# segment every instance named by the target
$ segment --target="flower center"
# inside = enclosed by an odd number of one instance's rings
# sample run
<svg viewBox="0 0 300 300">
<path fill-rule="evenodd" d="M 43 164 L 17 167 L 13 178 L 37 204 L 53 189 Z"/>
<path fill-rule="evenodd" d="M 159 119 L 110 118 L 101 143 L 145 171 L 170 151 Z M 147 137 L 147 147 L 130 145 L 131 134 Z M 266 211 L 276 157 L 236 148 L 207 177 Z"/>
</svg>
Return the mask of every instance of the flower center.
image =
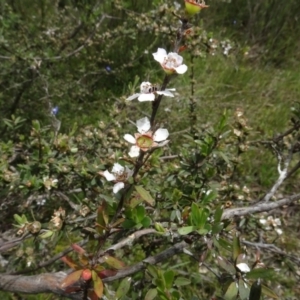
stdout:
<svg viewBox="0 0 300 300">
<path fill-rule="evenodd" d="M 177 67 L 177 60 L 175 58 L 168 56 L 169 57 L 165 57 L 164 60 L 163 64 L 166 68 L 173 69 L 175 67 Z"/>
<path fill-rule="evenodd" d="M 116 180 L 114 181 L 119 182 L 123 182 L 127 180 L 128 175 L 126 171 L 124 170 L 125 171 L 121 171 L 114 173 L 114 174 L 116 178 Z"/>
<path fill-rule="evenodd" d="M 138 137 L 136 143 L 138 147 L 142 149 L 144 148 L 146 149 L 151 147 L 153 143 L 153 139 L 150 137 L 146 135 L 140 135 L 142 136 Z"/>
</svg>

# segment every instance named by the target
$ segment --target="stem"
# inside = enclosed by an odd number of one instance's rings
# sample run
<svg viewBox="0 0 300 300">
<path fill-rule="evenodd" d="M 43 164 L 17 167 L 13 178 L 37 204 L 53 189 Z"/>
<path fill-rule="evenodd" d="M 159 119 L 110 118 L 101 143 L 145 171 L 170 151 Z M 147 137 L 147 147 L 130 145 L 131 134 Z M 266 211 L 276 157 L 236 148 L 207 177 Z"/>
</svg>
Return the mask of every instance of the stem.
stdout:
<svg viewBox="0 0 300 300">
<path fill-rule="evenodd" d="M 194 138 L 195 138 L 196 129 L 195 127 L 197 120 L 197 116 L 195 111 L 196 105 L 195 96 L 194 98 L 195 89 L 194 70 L 194 56 L 195 55 L 191 54 L 191 67 L 190 65 L 191 73 L 190 78 L 191 94 L 189 99 L 190 101 L 190 131 Z"/>
</svg>

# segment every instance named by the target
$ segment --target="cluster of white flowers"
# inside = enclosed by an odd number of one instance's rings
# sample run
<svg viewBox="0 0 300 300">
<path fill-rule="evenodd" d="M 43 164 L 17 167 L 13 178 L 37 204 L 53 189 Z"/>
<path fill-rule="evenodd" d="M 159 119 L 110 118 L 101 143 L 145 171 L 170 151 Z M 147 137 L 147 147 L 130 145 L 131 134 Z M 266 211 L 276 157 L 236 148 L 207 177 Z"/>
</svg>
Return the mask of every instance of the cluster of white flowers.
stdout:
<svg viewBox="0 0 300 300">
<path fill-rule="evenodd" d="M 265 219 L 263 218 L 258 221 L 263 225 L 264 225 L 264 229 L 267 230 L 275 230 L 279 236 L 280 235 L 283 233 L 282 229 L 278 228 L 281 226 L 281 220 L 279 218 L 275 218 L 274 220 L 273 216 L 268 216 L 267 219 Z"/>
<path fill-rule="evenodd" d="M 161 128 L 155 130 L 151 130 L 151 121 L 146 117 L 145 117 L 136 121 L 137 131 L 134 135 L 128 134 L 123 135 L 125 140 L 132 145 L 128 154 L 132 158 L 138 157 L 141 152 L 146 152 L 152 149 L 165 146 L 169 141 L 167 140 L 169 133 L 167 129 Z M 184 74 L 188 68 L 183 62 L 183 57 L 174 52 L 167 53 L 165 49 L 158 48 L 157 52 L 153 54 L 154 59 L 159 62 L 162 68 L 168 75 L 175 74 Z M 141 83 L 140 88 L 140 92 L 129 96 L 126 100 L 130 101 L 136 99 L 141 102 L 150 101 L 155 101 L 157 95 L 170 97 L 174 97 L 173 93 L 176 89 L 162 89 L 155 85 L 147 81 Z M 116 162 L 110 172 L 107 170 L 103 172 L 99 172 L 99 174 L 105 177 L 107 181 L 114 181 L 113 193 L 117 193 L 126 186 L 125 184 L 133 174 L 133 171 L 126 166 L 125 167 Z"/>
</svg>

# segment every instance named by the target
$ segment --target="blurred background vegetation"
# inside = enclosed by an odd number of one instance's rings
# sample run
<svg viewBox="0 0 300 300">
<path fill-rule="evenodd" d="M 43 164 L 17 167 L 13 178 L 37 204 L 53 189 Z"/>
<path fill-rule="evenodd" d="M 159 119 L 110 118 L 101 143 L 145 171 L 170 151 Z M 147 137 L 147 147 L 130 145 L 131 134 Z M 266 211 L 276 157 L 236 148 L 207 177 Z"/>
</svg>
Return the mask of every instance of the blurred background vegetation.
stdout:
<svg viewBox="0 0 300 300">
<path fill-rule="evenodd" d="M 24 0 L 0 1 L 0 96 L 1 170 L 5 183 L 1 183 L 3 196 L 9 192 L 4 172 L 6 155 L 18 147 L 22 148 L 30 135 L 34 137 L 32 130 L 32 121 L 37 119 L 42 127 L 50 125 L 53 120 L 51 110 L 57 106 L 59 110 L 57 116 L 61 123 L 60 134 L 66 134 L 65 141 L 62 135 L 60 148 L 65 143 L 71 149 L 79 140 L 78 136 L 93 132 L 91 128 L 104 126 L 114 138 L 122 136 L 130 121 L 135 121 L 140 112 L 149 113 L 149 107 L 146 103 L 139 106 L 126 103 L 125 98 L 136 91 L 141 81 L 161 82 L 162 74 L 151 54 L 161 47 L 171 50 L 179 22 L 177 15 L 182 14 L 183 1 L 160 0 L 148 1 L 130 0 L 122 1 L 72 0 L 40 1 Z M 213 126 L 221 117 L 225 110 L 234 123 L 234 110 L 242 108 L 247 119 L 252 140 L 263 139 L 283 131 L 289 124 L 293 110 L 298 104 L 300 94 L 299 73 L 300 46 L 299 1 L 257 0 L 236 0 L 230 1 L 212 0 L 206 2 L 210 6 L 192 21 L 198 29 L 187 50 L 183 54 L 186 65 L 194 65 L 192 72 L 174 80 L 170 87 L 176 87 L 178 94 L 174 100 L 164 99 L 157 121 L 168 128 L 172 137 L 172 149 L 180 150 L 185 133 L 190 131 L 190 100 L 191 80 L 195 80 L 194 93 L 196 122 L 197 131 Z M 269 188 L 277 177 L 275 157 L 268 151 L 251 149 L 243 156 L 239 170 L 240 177 L 237 182 L 250 185 L 258 196 L 264 188 Z M 92 147 L 85 149 L 86 162 L 82 162 L 87 173 L 78 175 L 79 179 L 88 174 L 95 165 L 106 166 L 108 155 L 123 145 L 116 142 L 115 149 L 99 150 L 98 157 L 94 158 Z M 93 141 L 93 146 L 99 143 L 104 149 L 110 141 L 108 136 L 98 136 L 99 141 Z M 8 220 L 10 216 L 7 212 L 1 222 L 3 230 L 9 227 Z M 297 178 L 290 182 L 288 187 L 292 192 L 297 184 Z M 291 225 L 298 215 L 292 215 L 287 223 Z M 116 125 L 121 133 L 116 134 L 110 129 Z M 296 247 L 292 239 L 290 246 L 294 251 Z M 89 157 L 94 160 L 91 167 L 88 162 Z M 35 124 L 36 131 L 40 130 L 39 125 Z M 42 171 L 38 167 L 36 174 Z"/>
</svg>

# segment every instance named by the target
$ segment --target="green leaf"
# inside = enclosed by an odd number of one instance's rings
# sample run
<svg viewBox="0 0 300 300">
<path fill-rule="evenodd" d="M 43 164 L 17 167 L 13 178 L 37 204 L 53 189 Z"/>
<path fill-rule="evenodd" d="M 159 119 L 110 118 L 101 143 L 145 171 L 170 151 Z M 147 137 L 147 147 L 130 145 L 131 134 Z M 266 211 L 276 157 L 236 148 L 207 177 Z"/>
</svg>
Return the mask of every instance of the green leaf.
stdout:
<svg viewBox="0 0 300 300">
<path fill-rule="evenodd" d="M 236 300 L 237 298 L 238 291 L 238 287 L 236 282 L 232 282 L 229 286 L 224 296 L 224 299 L 227 300 Z"/>
<path fill-rule="evenodd" d="M 145 215 L 145 210 L 144 206 L 138 206 L 136 209 L 136 215 L 137 223 L 141 222 L 144 219 Z"/>
<path fill-rule="evenodd" d="M 22 217 L 17 214 L 14 214 L 13 216 L 15 221 L 20 225 L 23 225 L 24 224 L 23 217 L 22 215 Z"/>
<path fill-rule="evenodd" d="M 261 296 L 262 287 L 260 281 L 261 280 L 258 280 L 254 282 L 251 287 L 250 291 L 249 300 L 259 300 Z"/>
<path fill-rule="evenodd" d="M 152 265 L 148 265 L 147 269 L 150 274 L 153 278 L 157 278 L 158 276 L 157 269 L 156 267 Z"/>
<path fill-rule="evenodd" d="M 239 287 L 238 287 L 240 299 L 243 300 L 248 300 L 248 298 L 250 291 L 249 287 L 246 282 L 243 281 L 243 279 L 239 279 Z"/>
<path fill-rule="evenodd" d="M 214 235 L 219 233 L 223 230 L 224 226 L 224 224 L 222 223 L 216 223 L 218 224 L 214 224 L 212 227 L 212 234 Z"/>
<path fill-rule="evenodd" d="M 219 257 L 218 255 L 217 260 L 220 266 L 221 267 L 226 271 L 233 275 L 234 274 L 236 273 L 235 266 L 234 268 L 233 264 L 228 261 L 220 256 Z"/>
<path fill-rule="evenodd" d="M 193 226 L 185 226 L 187 227 L 182 227 L 178 229 L 178 233 L 181 235 L 186 235 L 190 233 L 195 230 L 195 227 Z"/>
<path fill-rule="evenodd" d="M 131 282 L 131 277 L 126 277 L 128 278 L 124 278 L 119 285 L 118 289 L 117 290 L 116 295 L 117 299 L 119 299 L 123 297 L 123 296 L 127 294 L 130 288 Z"/>
<path fill-rule="evenodd" d="M 92 271 L 92 275 L 93 285 L 94 291 L 99 298 L 101 298 L 103 295 L 103 290 L 104 288 L 103 283 L 101 279 L 93 269 Z"/>
<path fill-rule="evenodd" d="M 125 267 L 125 263 L 122 261 L 114 257 L 109 255 L 104 255 L 106 256 L 103 256 L 104 261 L 110 266 L 114 268 L 120 270 L 118 269 L 123 269 Z"/>
<path fill-rule="evenodd" d="M 201 222 L 201 210 L 199 208 L 196 203 L 192 203 L 191 210 L 191 212 L 192 224 L 198 227 Z"/>
<path fill-rule="evenodd" d="M 152 222 L 151 218 L 147 216 L 141 221 L 141 225 L 142 224 L 144 228 L 149 228 Z"/>
<path fill-rule="evenodd" d="M 220 206 L 219 205 L 216 209 L 214 216 L 214 223 L 216 224 L 220 222 L 222 217 L 223 212 L 223 208 Z"/>
<path fill-rule="evenodd" d="M 232 245 L 228 242 L 225 240 L 221 238 L 217 239 L 214 239 L 214 243 L 215 243 L 217 247 L 222 248 L 226 250 L 231 252 L 232 250 Z"/>
<path fill-rule="evenodd" d="M 166 285 L 166 288 L 169 289 L 172 287 L 175 275 L 175 272 L 173 270 L 169 270 L 165 272 L 164 273 L 164 277 Z"/>
<path fill-rule="evenodd" d="M 155 298 L 157 295 L 157 290 L 155 289 L 149 289 L 146 295 L 144 300 L 151 300 L 155 299 Z"/>
<path fill-rule="evenodd" d="M 247 279 L 260 279 L 258 278 L 272 279 L 274 276 L 275 275 L 273 270 L 272 269 L 256 268 L 258 269 L 254 269 L 247 273 L 246 276 Z"/>
<path fill-rule="evenodd" d="M 149 205 L 153 206 L 155 205 L 155 201 L 147 190 L 146 190 L 141 186 L 135 186 L 135 188 L 137 192 L 143 200 L 147 202 Z"/>
<path fill-rule="evenodd" d="M 142 199 L 138 197 L 135 197 L 131 199 L 129 205 L 131 208 L 134 208 L 139 205 L 139 204 L 143 202 L 143 199 Z"/>
<path fill-rule="evenodd" d="M 157 232 L 164 233 L 166 232 L 166 229 L 160 224 L 162 223 L 155 222 L 154 225 L 154 227 Z"/>
<path fill-rule="evenodd" d="M 204 205 L 209 203 L 216 199 L 217 195 L 218 194 L 214 191 L 210 190 L 206 193 L 205 193 L 204 197 L 201 200 L 201 204 Z"/>
<path fill-rule="evenodd" d="M 109 220 L 108 219 L 107 206 L 107 202 L 104 200 L 102 200 L 102 204 L 99 207 L 97 211 L 97 232 L 101 234 L 105 230 L 106 226 L 107 225 Z"/>
<path fill-rule="evenodd" d="M 122 224 L 123 228 L 127 229 L 131 229 L 131 228 L 135 227 L 136 223 L 132 220 L 126 219 Z"/>
<path fill-rule="evenodd" d="M 183 277 L 180 276 L 176 278 L 174 284 L 175 285 L 177 286 L 181 286 L 190 285 L 191 283 L 190 279 Z"/>
<path fill-rule="evenodd" d="M 271 289 L 264 285 L 261 285 L 262 289 L 262 293 L 266 295 L 275 299 L 279 299 L 279 298 L 276 293 L 271 290 Z"/>
<path fill-rule="evenodd" d="M 239 239 L 236 235 L 233 238 L 233 260 L 236 262 L 237 257 L 242 253 Z"/>
<path fill-rule="evenodd" d="M 54 233 L 53 231 L 49 230 L 46 231 L 39 235 L 39 238 L 44 239 L 51 237 Z"/>
</svg>

